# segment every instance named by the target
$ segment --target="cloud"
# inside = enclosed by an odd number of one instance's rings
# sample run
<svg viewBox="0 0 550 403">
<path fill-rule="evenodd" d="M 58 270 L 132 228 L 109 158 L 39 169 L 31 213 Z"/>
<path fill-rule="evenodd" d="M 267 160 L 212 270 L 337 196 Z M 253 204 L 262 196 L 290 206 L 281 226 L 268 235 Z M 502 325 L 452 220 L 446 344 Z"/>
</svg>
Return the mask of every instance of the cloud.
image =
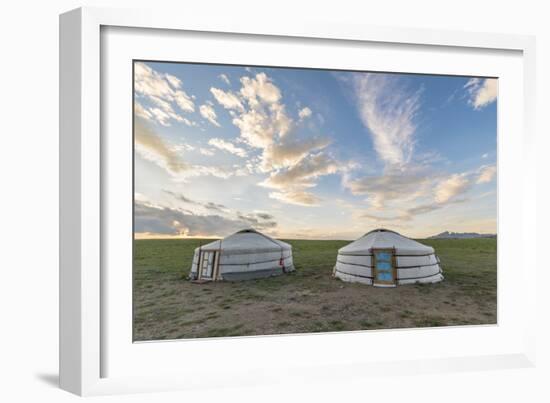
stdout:
<svg viewBox="0 0 550 403">
<path fill-rule="evenodd" d="M 206 148 L 201 148 L 203 147 L 199 148 L 199 153 L 202 155 L 209 156 L 213 156 L 215 154 L 214 150 Z"/>
<path fill-rule="evenodd" d="M 484 153 L 481 157 L 483 159 L 484 159 L 488 158 L 489 154 L 488 153 Z"/>
<path fill-rule="evenodd" d="M 353 195 L 367 195 L 369 204 L 373 209 L 378 210 L 388 207 L 391 202 L 396 201 L 402 202 L 412 200 L 426 193 L 434 179 L 424 171 L 413 170 L 411 167 L 410 172 L 403 173 L 397 170 L 388 172 L 381 176 L 367 176 L 356 179 L 345 178 L 343 185 L 350 190 Z"/>
<path fill-rule="evenodd" d="M 213 166 L 193 165 L 192 168 L 183 175 L 176 179 L 181 181 L 185 181 L 188 177 L 205 176 L 211 176 L 223 179 L 227 179 L 236 176 L 242 176 L 244 171 L 233 166 L 230 167 L 226 166 Z"/>
<path fill-rule="evenodd" d="M 135 151 L 145 159 L 154 163 L 163 169 L 176 181 L 186 181 L 189 177 L 206 176 L 212 176 L 225 179 L 235 176 L 239 176 L 243 174 L 243 170 L 230 166 L 216 166 L 192 165 L 182 161 L 180 155 L 182 151 L 189 150 L 190 145 L 174 144 L 176 145 L 168 144 L 155 132 L 148 126 L 144 120 L 138 118 L 135 122 Z"/>
<path fill-rule="evenodd" d="M 439 182 L 435 189 L 435 201 L 441 204 L 446 203 L 454 198 L 458 195 L 465 193 L 471 186 L 471 182 L 468 177 L 464 174 L 454 174 L 449 177 L 443 181 Z"/>
<path fill-rule="evenodd" d="M 150 107 L 146 110 L 139 113 L 138 116 L 144 117 L 144 114 L 148 114 L 152 116 L 156 122 L 164 126 L 171 126 L 171 119 L 185 124 L 191 127 L 196 126 L 195 122 L 190 120 L 187 118 L 180 115 L 175 112 L 170 104 L 156 97 L 151 97 L 152 102 L 159 106 L 157 107 Z"/>
<path fill-rule="evenodd" d="M 254 212 L 246 214 L 241 213 L 237 213 L 237 217 L 241 220 L 246 222 L 252 227 L 259 229 L 264 229 L 273 228 L 277 226 L 277 222 L 274 220 L 274 216 L 270 214 L 261 212 Z"/>
<path fill-rule="evenodd" d="M 474 109 L 479 110 L 497 100 L 498 94 L 498 83 L 497 79 L 489 79 L 471 78 L 464 86 L 470 96 L 469 103 Z"/>
<path fill-rule="evenodd" d="M 233 122 L 240 130 L 241 136 L 246 142 L 246 143 L 255 148 L 266 148 L 272 144 L 275 133 L 275 123 L 271 120 L 269 116 L 260 111 L 251 110 L 234 118 Z"/>
<path fill-rule="evenodd" d="M 479 184 L 487 183 L 493 180 L 493 179 L 496 175 L 497 171 L 496 166 L 492 165 L 490 166 L 482 166 L 479 170 L 479 175 L 477 179 L 476 183 Z"/>
<path fill-rule="evenodd" d="M 134 111 L 136 115 L 137 116 L 142 118 L 146 120 L 151 120 L 153 117 L 152 113 L 143 107 L 140 103 L 136 101 L 134 104 Z"/>
<path fill-rule="evenodd" d="M 429 213 L 443 208 L 450 204 L 454 204 L 466 202 L 469 199 L 462 198 L 458 199 L 454 199 L 445 203 L 431 202 L 433 203 L 422 204 L 399 211 L 397 215 L 387 215 L 367 213 L 361 214 L 361 218 L 366 218 L 378 222 L 392 223 L 392 225 L 396 222 L 407 222 L 413 220 L 416 216 Z"/>
<path fill-rule="evenodd" d="M 344 167 L 349 168 L 348 164 L 338 162 L 326 153 L 321 153 L 332 141 L 328 138 L 320 135 L 299 137 L 295 130 L 294 120 L 287 115 L 282 92 L 265 73 L 259 73 L 251 77 L 247 76 L 240 78 L 241 88 L 235 92 L 228 92 L 215 88 L 209 89 L 217 102 L 230 112 L 232 118 L 232 122 L 239 130 L 239 141 L 249 146 L 252 150 L 259 150 L 261 154 L 251 157 L 245 165 L 249 173 L 266 173 L 270 175 L 260 185 L 279 190 L 270 194 L 271 198 L 288 203 L 304 205 L 313 205 L 319 202 L 319 198 L 306 191 L 307 188 L 314 187 L 319 177 L 342 171 Z M 297 112 L 301 120 L 312 115 L 312 111 L 306 107 Z M 211 144 L 235 153 L 226 144 Z"/>
<path fill-rule="evenodd" d="M 170 122 L 169 122 L 171 118 L 169 114 L 164 111 L 160 109 L 155 107 L 156 108 L 149 108 L 149 111 L 154 117 L 157 122 L 164 126 L 170 126 Z"/>
<path fill-rule="evenodd" d="M 419 99 L 420 91 L 411 92 L 404 88 L 394 76 L 376 73 L 358 73 L 353 76 L 352 82 L 360 117 L 363 123 L 370 131 L 375 149 L 380 159 L 389 165 L 402 165 L 410 162 L 414 149 L 414 134 L 416 127 L 414 120 L 420 105 Z"/>
<path fill-rule="evenodd" d="M 226 109 L 233 110 L 244 110 L 244 108 L 239 97 L 235 94 L 231 92 L 226 92 L 218 88 L 212 87 L 210 91 L 218 103 Z"/>
<path fill-rule="evenodd" d="M 179 143 L 181 144 L 176 144 L 171 146 L 171 149 L 175 151 L 176 152 L 181 153 L 193 151 L 195 150 L 195 147 L 189 144 L 185 143 Z"/>
<path fill-rule="evenodd" d="M 474 185 L 480 183 L 478 179 L 490 169 L 484 166 L 477 170 L 447 175 L 417 175 L 409 176 L 399 175 L 391 177 L 364 178 L 360 181 L 346 183 L 356 194 L 367 194 L 370 207 L 361 213 L 360 217 L 382 222 L 409 221 L 419 215 L 426 214 L 444 208 L 449 205 L 468 201 L 467 194 Z"/>
<path fill-rule="evenodd" d="M 197 125 L 197 123 L 186 118 L 182 118 L 182 120 L 181 121 L 188 126 L 192 127 L 196 127 Z"/>
<path fill-rule="evenodd" d="M 173 97 L 175 91 L 180 88 L 181 82 L 176 78 L 170 78 L 171 75 L 159 73 L 144 63 L 138 61 L 134 66 L 134 84 L 135 90 L 138 94 L 142 94 L 149 97 L 156 97 L 161 99 Z"/>
<path fill-rule="evenodd" d="M 158 235 L 183 236 L 223 236 L 239 230 L 252 227 L 258 230 L 272 229 L 278 226 L 274 216 L 265 212 L 257 211 L 244 213 L 239 211 L 235 212 L 221 204 L 208 201 L 198 201 L 187 197 L 180 193 L 164 190 L 163 191 L 178 201 L 183 203 L 189 208 L 172 207 L 152 204 L 143 197 L 135 197 L 135 232 Z"/>
<path fill-rule="evenodd" d="M 261 183 L 262 186 L 278 189 L 284 189 L 290 187 L 297 187 L 305 188 L 314 187 L 318 177 L 336 173 L 346 168 L 337 161 L 325 153 L 319 152 L 302 159 L 296 164 L 285 170 L 274 171 L 268 178 Z"/>
<path fill-rule="evenodd" d="M 195 106 L 191 96 L 188 95 L 182 88 L 182 84 L 181 80 L 172 75 L 164 73 L 159 73 L 144 63 L 138 61 L 134 66 L 134 88 L 137 95 L 145 98 L 157 106 L 146 108 L 141 105 L 136 107 L 136 114 L 139 109 L 139 116 L 150 119 L 154 118 L 159 123 L 165 126 L 169 126 L 172 119 L 190 125 L 193 123 L 179 114 L 175 110 L 175 105 L 183 112 L 189 113 L 195 111 Z M 151 116 L 147 117 L 144 111 L 149 111 Z"/>
<path fill-rule="evenodd" d="M 352 85 L 360 117 L 364 125 L 370 132 L 377 155 L 384 165 L 383 174 L 375 176 L 370 175 L 354 178 L 347 174 L 343 178 L 343 185 L 354 195 L 365 195 L 369 206 L 360 213 L 360 217 L 379 222 L 411 221 L 414 217 L 441 209 L 451 204 L 462 202 L 466 200 L 465 196 L 474 184 L 490 180 L 492 176 L 491 169 L 450 174 L 445 174 L 433 168 L 433 164 L 439 157 L 429 152 L 419 155 L 415 155 L 416 118 L 420 110 L 420 96 L 422 88 L 412 91 L 403 86 L 395 75 L 372 73 L 367 74 L 356 74 L 347 79 L 347 83 Z M 475 88 L 479 90 L 486 87 L 485 83 L 473 81 L 468 85 L 469 90 Z"/>
<path fill-rule="evenodd" d="M 240 129 L 240 137 L 252 147 L 264 149 L 272 144 L 277 138 L 281 138 L 288 134 L 292 125 L 292 121 L 286 114 L 285 105 L 280 102 L 282 98 L 281 92 L 271 81 L 265 73 L 260 73 L 253 77 L 241 77 L 241 87 L 238 93 L 226 92 L 216 88 L 211 88 L 210 90 L 217 102 L 225 108 L 233 112 L 233 124 Z"/>
<path fill-rule="evenodd" d="M 222 73 L 218 76 L 225 84 L 230 85 L 231 85 L 231 83 L 227 75 Z"/>
<path fill-rule="evenodd" d="M 135 142 L 135 150 L 144 158 L 154 163 L 165 170 L 172 175 L 176 176 L 192 168 L 187 164 L 181 161 L 176 151 L 170 147 L 154 132 L 146 125 L 137 120 L 135 124 L 134 136 Z"/>
<path fill-rule="evenodd" d="M 240 92 L 243 97 L 247 100 L 251 107 L 259 106 L 261 102 L 268 104 L 275 104 L 279 102 L 282 97 L 280 90 L 270 80 L 265 73 L 259 73 L 253 78 L 245 76 L 240 79 L 242 86 Z"/>
<path fill-rule="evenodd" d="M 185 203 L 200 205 L 202 205 L 202 203 L 198 202 L 187 197 L 180 193 L 172 192 L 174 191 L 166 190 L 164 188 L 163 192 L 170 195 L 176 199 Z"/>
<path fill-rule="evenodd" d="M 196 206 L 200 206 L 208 210 L 217 210 L 222 212 L 227 210 L 227 207 L 221 204 L 212 202 L 207 202 L 197 201 L 189 198 L 180 193 L 178 193 L 168 190 L 163 190 L 165 193 L 170 195 L 177 200 L 187 204 L 190 204 Z"/>
<path fill-rule="evenodd" d="M 285 203 L 303 206 L 314 206 L 318 205 L 321 200 L 320 198 L 309 192 L 301 190 L 292 190 L 288 191 L 273 192 L 269 193 L 269 197 L 273 199 L 281 201 Z"/>
<path fill-rule="evenodd" d="M 287 115 L 285 109 L 285 105 L 279 102 L 282 97 L 280 90 L 272 83 L 265 73 L 258 73 L 255 78 L 247 77 L 241 77 L 241 83 L 240 96 L 248 106 L 248 110 L 244 109 L 233 119 L 233 124 L 239 128 L 241 133 L 241 138 L 252 147 L 264 149 L 271 145 L 277 138 L 281 138 L 288 134 L 292 125 L 292 121 Z"/>
<path fill-rule="evenodd" d="M 217 116 L 215 111 L 211 105 L 207 104 L 202 104 L 199 109 L 201 116 L 208 120 L 209 122 L 215 126 L 220 127 L 220 125 L 217 121 Z"/>
<path fill-rule="evenodd" d="M 223 150 L 243 158 L 247 156 L 247 153 L 245 149 L 238 147 L 237 148 L 234 144 L 219 138 L 213 138 L 208 141 L 208 144 L 221 150 Z"/>
<path fill-rule="evenodd" d="M 262 162 L 262 170 L 265 171 L 270 170 L 274 168 L 277 169 L 294 166 L 305 157 L 311 153 L 325 148 L 331 143 L 331 139 L 324 137 L 310 137 L 302 140 L 298 139 L 290 139 L 286 137 L 284 141 L 277 143 L 272 143 L 265 148 L 261 158 Z"/>
<path fill-rule="evenodd" d="M 321 199 L 306 189 L 315 187 L 319 177 L 338 173 L 350 169 L 349 165 L 343 164 L 339 162 L 329 155 L 323 152 L 309 155 L 303 158 L 294 165 L 286 169 L 274 171 L 259 185 L 269 188 L 276 189 L 279 191 L 269 193 L 269 197 L 283 202 L 293 204 L 305 206 L 313 206 L 318 205 Z"/>
<path fill-rule="evenodd" d="M 460 198 L 456 197 L 450 200 L 445 203 L 436 203 L 438 202 L 420 205 L 407 209 L 406 212 L 407 215 L 412 217 L 417 215 L 424 214 L 443 208 L 450 204 L 454 204 L 463 203 L 469 200 L 469 199 L 462 197 Z"/>
<path fill-rule="evenodd" d="M 170 195 L 175 199 L 185 204 L 197 207 L 199 207 L 204 211 L 208 212 L 213 210 L 222 213 L 231 213 L 230 209 L 226 206 L 222 204 L 208 201 L 198 201 L 187 197 L 180 193 L 175 192 L 168 190 L 163 190 L 166 194 Z"/>
<path fill-rule="evenodd" d="M 204 203 L 203 205 L 206 209 L 213 210 L 223 211 L 227 208 L 224 205 L 212 202 L 206 202 L 208 203 Z"/>
<path fill-rule="evenodd" d="M 312 115 L 312 112 L 310 108 L 309 107 L 305 107 L 301 109 L 298 114 L 300 119 L 300 120 L 304 120 Z"/>
<path fill-rule="evenodd" d="M 438 203 L 432 203 L 428 204 L 418 205 L 417 206 L 410 208 L 406 210 L 406 216 L 410 218 L 414 216 L 431 212 L 444 207 L 444 204 Z"/>
<path fill-rule="evenodd" d="M 378 215 L 366 213 L 362 213 L 364 214 L 361 214 L 361 218 L 366 218 L 375 222 L 380 223 L 384 223 L 398 221 L 410 221 L 412 218 L 408 215 L 402 214 L 404 215 Z"/>
<path fill-rule="evenodd" d="M 183 91 L 177 91 L 175 92 L 174 97 L 176 103 L 182 111 L 190 112 L 194 112 L 195 108 L 194 103 L 190 97 Z"/>
<path fill-rule="evenodd" d="M 146 203 L 135 201 L 134 218 L 135 225 L 134 230 L 136 234 L 143 234 L 173 236 L 187 236 L 222 237 L 243 229 L 252 227 L 261 230 L 277 227 L 276 221 L 264 221 L 258 220 L 254 221 L 250 218 L 226 217 L 219 214 L 206 214 L 204 215 L 192 214 L 183 210 L 161 206 L 153 206 Z"/>
</svg>

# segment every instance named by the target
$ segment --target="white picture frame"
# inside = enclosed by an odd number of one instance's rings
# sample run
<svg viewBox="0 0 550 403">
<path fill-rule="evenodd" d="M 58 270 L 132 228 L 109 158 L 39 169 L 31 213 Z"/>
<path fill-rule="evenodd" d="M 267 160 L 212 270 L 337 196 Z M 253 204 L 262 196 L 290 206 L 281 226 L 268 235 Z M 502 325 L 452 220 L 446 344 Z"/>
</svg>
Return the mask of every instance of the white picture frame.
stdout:
<svg viewBox="0 0 550 403">
<path fill-rule="evenodd" d="M 527 367 L 535 363 L 535 281 L 519 281 L 512 290 L 510 267 L 515 267 L 514 276 L 529 280 L 537 277 L 535 255 L 522 253 L 535 242 L 536 212 L 534 205 L 534 137 L 535 47 L 534 38 L 528 36 L 361 26 L 342 23 L 306 21 L 281 25 L 274 21 L 256 21 L 235 18 L 220 20 L 149 10 L 120 10 L 97 8 L 80 8 L 60 16 L 60 384 L 63 389 L 81 395 L 126 393 L 232 385 L 242 386 L 285 381 L 292 382 L 292 369 L 307 368 L 300 379 L 328 379 L 388 374 Z M 113 246 L 106 239 L 104 230 L 117 220 L 101 209 L 122 199 L 111 192 L 112 182 L 124 181 L 124 177 L 108 170 L 106 147 L 124 147 L 124 141 L 117 146 L 101 136 L 118 120 L 105 119 L 111 112 L 103 110 L 103 96 L 110 91 L 102 80 L 105 39 L 101 34 L 116 26 L 123 36 L 142 34 L 145 39 L 152 31 L 169 33 L 165 41 L 181 40 L 177 33 L 192 33 L 194 38 L 215 34 L 214 41 L 224 37 L 252 38 L 257 44 L 267 40 L 276 47 L 290 42 L 304 48 L 316 41 L 334 49 L 372 45 L 382 49 L 393 46 L 398 55 L 409 47 L 415 52 L 423 52 L 436 64 L 431 51 L 443 51 L 460 60 L 463 51 L 472 53 L 472 59 L 510 54 L 510 69 L 502 68 L 504 83 L 518 99 L 503 102 L 498 111 L 520 107 L 503 128 L 499 119 L 499 322 L 497 326 L 355 332 L 311 335 L 246 337 L 233 340 L 193 340 L 134 344 L 127 337 L 127 305 L 109 300 L 110 293 L 121 288 L 121 300 L 128 302 L 128 290 L 124 275 L 112 279 L 105 269 Z M 428 340 L 436 346 L 431 350 L 420 348 L 412 354 L 397 346 L 392 356 L 364 356 L 352 348 L 363 342 L 379 342 L 383 339 L 398 346 L 406 342 L 420 346 Z M 270 63 L 259 52 L 244 59 L 242 55 L 234 60 L 244 64 Z M 452 349 L 441 344 L 442 339 L 465 341 Z M 332 352 L 321 359 L 315 353 L 320 344 Z M 441 63 L 439 73 L 453 74 L 454 68 Z M 150 373 L 151 364 L 160 362 L 166 370 Z M 477 72 L 489 73 L 496 68 L 489 63 L 485 68 L 479 64 Z M 208 382 L 200 376 L 211 368 L 213 361 L 217 370 L 209 373 Z M 186 363 L 166 357 L 177 357 L 185 349 Z M 512 164 L 513 154 L 522 156 L 521 166 Z M 226 54 L 211 58 L 207 61 L 228 61 Z M 501 214 L 514 210 L 513 216 L 501 220 Z M 118 234 L 128 222 L 118 220 Z M 521 304 L 511 305 L 518 294 L 522 295 Z M 508 256 L 512 247 L 522 258 Z M 284 350 L 290 352 L 284 361 L 279 358 Z M 124 43 L 109 40 L 109 46 L 119 46 Z M 409 64 L 404 71 L 423 68 Z M 189 380 L 190 367 L 198 377 Z M 152 48 L 152 42 L 143 42 L 144 49 Z M 205 56 L 192 46 L 198 59 Z M 321 60 L 311 56 L 313 67 Z M 201 346 L 208 346 L 207 360 Z M 128 122 L 121 117 L 121 129 Z M 233 370 L 227 377 L 228 364 Z"/>
</svg>

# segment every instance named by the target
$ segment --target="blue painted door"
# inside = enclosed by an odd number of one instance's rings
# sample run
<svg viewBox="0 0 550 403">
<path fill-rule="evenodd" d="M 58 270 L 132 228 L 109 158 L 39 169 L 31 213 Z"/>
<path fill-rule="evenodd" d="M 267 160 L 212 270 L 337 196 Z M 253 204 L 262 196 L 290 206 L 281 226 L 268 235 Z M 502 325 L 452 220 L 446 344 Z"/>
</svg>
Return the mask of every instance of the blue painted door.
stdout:
<svg viewBox="0 0 550 403">
<path fill-rule="evenodd" d="M 380 284 L 394 284 L 393 252 L 389 250 L 373 251 L 375 266 L 375 271 L 374 282 Z"/>
</svg>

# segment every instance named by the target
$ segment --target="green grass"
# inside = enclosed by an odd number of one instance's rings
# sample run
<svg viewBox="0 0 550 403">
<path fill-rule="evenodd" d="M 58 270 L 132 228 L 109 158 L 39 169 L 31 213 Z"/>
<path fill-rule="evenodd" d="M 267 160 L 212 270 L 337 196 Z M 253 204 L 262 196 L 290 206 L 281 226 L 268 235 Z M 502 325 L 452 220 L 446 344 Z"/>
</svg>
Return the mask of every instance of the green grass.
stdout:
<svg viewBox="0 0 550 403">
<path fill-rule="evenodd" d="M 296 271 L 287 275 L 236 283 L 222 282 L 202 284 L 192 284 L 186 280 L 195 248 L 211 240 L 136 240 L 134 244 L 134 339 L 139 340 L 154 340 L 178 338 L 213 337 L 264 334 L 298 333 L 387 328 L 438 326 L 496 323 L 496 287 L 497 281 L 496 258 L 496 239 L 466 239 L 462 240 L 422 240 L 422 243 L 433 246 L 441 260 L 445 280 L 437 284 L 411 285 L 388 289 L 341 282 L 331 276 L 338 249 L 349 241 L 325 241 L 291 240 Z"/>
</svg>

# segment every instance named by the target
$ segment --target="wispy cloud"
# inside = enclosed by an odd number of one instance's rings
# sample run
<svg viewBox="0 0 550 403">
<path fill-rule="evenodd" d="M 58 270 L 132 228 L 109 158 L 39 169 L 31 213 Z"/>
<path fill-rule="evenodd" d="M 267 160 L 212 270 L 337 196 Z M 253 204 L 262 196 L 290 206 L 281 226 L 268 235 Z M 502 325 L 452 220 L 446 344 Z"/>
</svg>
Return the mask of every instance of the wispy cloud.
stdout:
<svg viewBox="0 0 550 403">
<path fill-rule="evenodd" d="M 309 188 L 315 186 L 318 177 L 336 173 L 344 168 L 334 159 L 325 153 L 321 153 L 314 154 L 302 159 L 297 163 L 291 167 L 285 170 L 275 171 L 264 181 L 261 184 L 266 187 L 272 188 L 283 189 L 291 187 Z"/>
<path fill-rule="evenodd" d="M 326 137 L 310 137 L 303 139 L 295 139 L 286 137 L 284 141 L 273 143 L 267 146 L 263 151 L 261 167 L 264 172 L 268 172 L 274 169 L 292 168 L 306 157 L 314 152 L 317 152 L 326 148 L 333 141 Z"/>
<path fill-rule="evenodd" d="M 379 176 L 366 176 L 355 179 L 351 179 L 346 175 L 344 181 L 344 186 L 350 190 L 353 195 L 366 195 L 371 208 L 375 210 L 387 209 L 394 202 L 409 202 L 428 192 L 433 182 L 434 178 L 425 171 L 412 170 L 404 173 L 398 170 L 387 172 L 383 175 Z"/>
<path fill-rule="evenodd" d="M 168 145 L 152 130 L 149 127 L 137 120 L 135 126 L 134 135 L 136 152 L 137 152 L 144 158 L 154 163 L 165 170 L 173 176 L 177 176 L 190 169 L 191 167 L 180 159 L 176 151 Z"/>
<path fill-rule="evenodd" d="M 318 179 L 323 176 L 341 173 L 353 168 L 353 165 L 340 162 L 325 152 L 320 152 L 313 154 L 309 154 L 287 169 L 274 171 L 259 185 L 272 189 L 276 189 L 279 191 L 269 193 L 270 198 L 292 204 L 307 206 L 312 206 L 319 205 L 321 198 L 313 194 L 309 189 L 316 187 Z"/>
<path fill-rule="evenodd" d="M 211 149 L 202 147 L 199 148 L 199 152 L 201 155 L 208 156 L 213 156 L 215 153 L 215 151 Z"/>
<path fill-rule="evenodd" d="M 444 208 L 449 205 L 465 201 L 467 192 L 476 184 L 491 180 L 496 171 L 494 167 L 481 168 L 477 171 L 447 174 L 432 166 L 438 159 L 426 158 L 426 151 L 421 155 L 415 155 L 416 133 L 417 129 L 416 120 L 421 111 L 421 98 L 422 88 L 409 90 L 395 75 L 373 73 L 353 75 L 351 82 L 360 118 L 370 133 L 377 156 L 384 165 L 382 174 L 361 176 L 344 175 L 343 184 L 353 195 L 365 195 L 369 207 L 360 213 L 361 217 L 377 222 L 409 222 L 416 216 Z M 473 81 L 468 86 L 472 94 L 479 95 L 479 104 L 488 100 L 485 83 Z"/>
<path fill-rule="evenodd" d="M 474 109 L 479 110 L 497 100 L 498 94 L 498 79 L 489 79 L 471 78 L 464 86 L 470 96 L 469 103 Z"/>
<path fill-rule="evenodd" d="M 212 176 L 226 179 L 230 177 L 243 175 L 244 171 L 231 166 L 215 166 L 211 165 L 207 166 L 203 165 L 190 164 L 183 161 L 180 155 L 183 151 L 189 150 L 193 146 L 178 144 L 169 144 L 161 137 L 141 118 L 136 118 L 134 130 L 135 140 L 135 151 L 143 158 L 154 163 L 165 171 L 176 181 L 186 181 L 189 177 L 206 176 Z"/>
<path fill-rule="evenodd" d="M 273 192 L 269 193 L 269 197 L 273 199 L 281 201 L 285 203 L 309 207 L 318 205 L 321 199 L 312 193 L 302 190 L 291 190 L 287 191 Z"/>
<path fill-rule="evenodd" d="M 446 203 L 460 195 L 464 193 L 469 189 L 471 185 L 471 181 L 466 174 L 454 174 L 449 177 L 438 183 L 435 189 L 435 200 L 438 204 L 442 204 Z"/>
<path fill-rule="evenodd" d="M 488 166 L 484 166 L 480 167 L 479 171 L 479 175 L 477 179 L 477 184 L 481 184 L 491 182 L 496 175 L 497 171 L 497 170 L 495 165 L 490 165 Z"/>
<path fill-rule="evenodd" d="M 245 149 L 236 146 L 232 143 L 219 138 L 213 138 L 208 141 L 208 144 L 212 146 L 243 158 L 247 156 L 247 153 Z"/>
<path fill-rule="evenodd" d="M 231 83 L 227 75 L 222 73 L 218 76 L 225 84 L 230 85 L 231 85 Z"/>
<path fill-rule="evenodd" d="M 212 202 L 208 202 L 198 201 L 185 196 L 185 195 L 168 190 L 164 189 L 163 192 L 171 196 L 175 199 L 181 202 L 192 205 L 196 206 L 200 206 L 208 210 L 217 210 L 221 212 L 228 211 L 227 207 L 221 204 Z"/>
<path fill-rule="evenodd" d="M 377 223 L 391 224 L 393 226 L 401 222 L 410 222 L 417 216 L 433 212 L 434 211 L 439 210 L 449 205 L 467 202 L 469 200 L 465 198 L 455 198 L 444 203 L 435 202 L 431 202 L 424 204 L 418 204 L 413 207 L 402 209 L 404 210 L 398 210 L 395 215 L 389 215 L 386 213 L 379 213 L 375 214 L 368 212 L 369 211 L 361 213 L 360 217 L 368 219 Z"/>
<path fill-rule="evenodd" d="M 207 120 L 212 124 L 217 127 L 218 127 L 222 126 L 218 123 L 216 113 L 213 107 L 209 104 L 202 104 L 199 109 L 201 116 Z"/>
<path fill-rule="evenodd" d="M 416 129 L 415 118 L 420 106 L 420 91 L 409 92 L 394 76 L 383 74 L 358 73 L 353 76 L 353 84 L 355 95 L 357 99 L 357 105 L 362 122 L 370 131 L 375 149 L 380 159 L 387 164 L 396 165 L 402 165 L 408 163 L 411 159 L 415 144 L 413 136 Z"/>
<path fill-rule="evenodd" d="M 135 101 L 134 106 L 134 111 L 136 115 L 137 116 L 142 118 L 146 120 L 150 120 L 153 118 L 153 114 L 148 110 L 143 107 L 138 101 Z"/>
<path fill-rule="evenodd" d="M 226 109 L 233 110 L 245 110 L 238 95 L 229 91 L 227 92 L 217 88 L 213 87 L 209 89 L 210 91 L 218 103 Z"/>
</svg>

